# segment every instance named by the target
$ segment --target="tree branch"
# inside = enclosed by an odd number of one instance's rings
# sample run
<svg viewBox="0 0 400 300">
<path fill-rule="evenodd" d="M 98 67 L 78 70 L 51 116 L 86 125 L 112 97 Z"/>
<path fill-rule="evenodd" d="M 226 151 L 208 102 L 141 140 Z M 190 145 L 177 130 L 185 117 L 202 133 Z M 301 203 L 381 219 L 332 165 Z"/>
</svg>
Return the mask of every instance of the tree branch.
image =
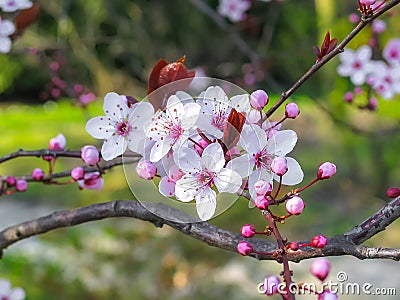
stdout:
<svg viewBox="0 0 400 300">
<path fill-rule="evenodd" d="M 152 213 L 139 202 L 126 200 L 117 200 L 110 202 L 90 205 L 82 208 L 61 211 L 36 219 L 12 226 L 0 232 L 0 255 L 9 246 L 21 240 L 60 228 L 73 226 L 84 223 L 108 218 L 123 217 L 135 218 L 153 223 L 157 227 L 161 227 L 165 224 L 187 235 L 197 239 L 209 245 L 222 249 L 237 252 L 237 244 L 244 239 L 241 235 L 217 227 L 204 222 L 200 222 L 179 210 L 160 203 L 146 203 L 145 206 L 150 208 Z M 391 223 L 399 217 L 400 207 L 400 197 L 385 205 L 385 206 L 379 211 L 347 233 L 330 238 L 327 245 L 321 249 L 316 249 L 309 247 L 302 247 L 297 251 L 288 252 L 288 260 L 295 262 L 315 257 L 351 255 L 360 259 L 373 259 L 380 258 L 400 260 L 400 249 L 380 248 L 373 248 L 357 245 L 383 230 Z M 278 249 L 278 243 L 252 238 L 248 240 L 258 252 L 271 252 Z M 267 254 L 251 254 L 250 256 L 260 260 L 275 260 L 274 256 Z M 170 217 L 169 221 L 159 216 L 166 214 Z"/>
</svg>

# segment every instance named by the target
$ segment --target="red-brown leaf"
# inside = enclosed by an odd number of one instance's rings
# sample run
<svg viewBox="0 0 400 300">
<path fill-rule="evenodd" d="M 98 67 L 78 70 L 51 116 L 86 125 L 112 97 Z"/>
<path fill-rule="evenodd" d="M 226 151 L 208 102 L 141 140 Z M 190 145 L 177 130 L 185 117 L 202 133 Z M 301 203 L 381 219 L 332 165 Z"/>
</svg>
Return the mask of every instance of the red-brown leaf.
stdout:
<svg viewBox="0 0 400 300">
<path fill-rule="evenodd" d="M 224 131 L 223 142 L 226 146 L 228 150 L 235 146 L 238 142 L 240 137 L 241 132 L 243 128 L 246 118 L 245 114 L 237 112 L 235 109 L 232 109 L 228 117 L 227 123 L 225 125 Z"/>
</svg>

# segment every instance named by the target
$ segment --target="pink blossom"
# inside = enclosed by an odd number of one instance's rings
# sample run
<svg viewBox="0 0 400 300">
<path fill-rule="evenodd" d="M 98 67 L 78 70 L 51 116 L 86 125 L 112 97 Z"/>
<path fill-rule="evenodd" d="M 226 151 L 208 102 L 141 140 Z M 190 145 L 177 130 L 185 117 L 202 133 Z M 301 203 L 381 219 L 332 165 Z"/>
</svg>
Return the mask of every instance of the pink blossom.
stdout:
<svg viewBox="0 0 400 300">
<path fill-rule="evenodd" d="M 84 177 L 85 173 L 83 168 L 81 167 L 77 167 L 73 169 L 72 168 L 71 175 L 72 179 L 76 181 L 83 179 L 84 179 Z"/>
<path fill-rule="evenodd" d="M 153 179 L 156 174 L 157 170 L 156 166 L 154 166 L 154 164 L 147 160 L 142 160 L 137 164 L 136 169 L 136 171 L 139 177 L 148 180 Z"/>
<path fill-rule="evenodd" d="M 84 162 L 90 166 L 94 166 L 95 165 L 100 161 L 99 152 L 95 146 L 89 145 L 87 145 L 81 148 L 81 157 Z"/>
<path fill-rule="evenodd" d="M 287 103 L 285 107 L 285 114 L 287 118 L 295 119 L 300 113 L 300 111 L 297 105 L 298 104 L 292 103 Z"/>
<path fill-rule="evenodd" d="M 198 143 L 194 145 L 195 150 L 197 151 L 199 155 L 202 155 L 204 149 L 208 146 L 208 142 L 202 139 L 196 142 Z"/>
<path fill-rule="evenodd" d="M 16 180 L 15 186 L 17 191 L 19 192 L 23 192 L 27 190 L 28 186 L 28 184 L 26 180 L 22 179 L 17 179 L 19 180 Z"/>
<path fill-rule="evenodd" d="M 243 21 L 246 18 L 245 11 L 249 9 L 251 5 L 251 2 L 247 0 L 220 0 L 220 2 L 218 8 L 218 13 L 222 15 L 227 17 L 233 22 Z"/>
<path fill-rule="evenodd" d="M 396 187 L 391 187 L 393 188 L 389 188 L 386 192 L 386 195 L 390 198 L 398 198 L 396 197 L 400 196 L 400 189 Z"/>
<path fill-rule="evenodd" d="M 277 157 L 273 159 L 273 160 L 270 167 L 272 172 L 279 176 L 283 176 L 288 170 L 287 161 L 285 157 Z"/>
<path fill-rule="evenodd" d="M 256 197 L 254 201 L 254 205 L 259 209 L 261 210 L 265 210 L 267 209 L 269 204 L 268 199 L 264 196 L 259 195 L 259 196 Z"/>
<path fill-rule="evenodd" d="M 368 109 L 372 111 L 373 111 L 377 110 L 378 105 L 378 101 L 377 98 L 373 97 L 372 96 L 369 100 L 369 102 L 367 106 Z"/>
<path fill-rule="evenodd" d="M 386 22 L 382 20 L 378 19 L 375 19 L 372 23 L 372 28 L 373 32 L 377 33 L 378 34 L 383 33 L 386 29 Z"/>
<path fill-rule="evenodd" d="M 101 190 L 103 188 L 104 184 L 104 180 L 99 172 L 93 172 L 91 173 L 87 173 L 85 174 L 83 179 L 77 181 L 80 188 L 85 189 L 97 190 Z"/>
<path fill-rule="evenodd" d="M 346 92 L 344 96 L 344 98 L 345 102 L 350 103 L 353 101 L 354 97 L 353 93 L 351 92 Z"/>
<path fill-rule="evenodd" d="M 39 181 L 43 180 L 45 174 L 43 170 L 39 168 L 35 168 L 32 172 L 32 178 L 37 181 Z"/>
<path fill-rule="evenodd" d="M 90 93 L 82 94 L 79 97 L 79 102 L 84 106 L 92 102 L 96 99 L 96 95 L 92 92 L 88 92 Z"/>
<path fill-rule="evenodd" d="M 265 107 L 268 102 L 269 98 L 267 93 L 263 90 L 255 90 L 250 96 L 250 104 L 253 108 L 257 110 L 261 110 Z"/>
<path fill-rule="evenodd" d="M 384 49 L 382 54 L 385 59 L 389 64 L 394 65 L 398 65 L 400 62 L 400 39 L 398 38 L 392 38 L 386 45 Z"/>
<path fill-rule="evenodd" d="M 64 135 L 60 133 L 55 137 L 50 140 L 49 145 L 49 149 L 52 150 L 56 150 L 60 151 L 65 150 L 66 143 L 66 139 Z"/>
<path fill-rule="evenodd" d="M 242 241 L 237 245 L 237 249 L 240 254 L 244 256 L 245 256 L 253 252 L 253 247 L 248 242 L 244 241 Z"/>
<path fill-rule="evenodd" d="M 254 185 L 254 189 L 258 197 L 259 196 L 263 196 L 268 195 L 271 193 L 272 189 L 272 184 L 269 182 L 264 181 L 266 180 L 258 180 Z"/>
<path fill-rule="evenodd" d="M 16 178 L 13 176 L 8 176 L 6 180 L 7 185 L 8 187 L 15 186 L 16 182 Z"/>
<path fill-rule="evenodd" d="M 263 286 L 263 291 L 265 291 L 265 294 L 269 296 L 278 293 L 278 288 L 280 283 L 280 279 L 276 276 L 268 276 L 264 279 Z"/>
<path fill-rule="evenodd" d="M 354 24 L 359 22 L 360 18 L 359 15 L 358 15 L 354 13 L 353 13 L 349 15 L 349 21 Z"/>
<path fill-rule="evenodd" d="M 318 236 L 314 236 L 311 241 L 311 246 L 315 248 L 322 248 L 326 245 L 328 241 L 326 237 L 322 235 L 316 235 Z"/>
<path fill-rule="evenodd" d="M 24 300 L 26 296 L 25 291 L 21 288 L 19 287 L 12 289 L 11 283 L 8 280 L 4 279 L 0 279 L 0 299 L 5 300 Z"/>
<path fill-rule="evenodd" d="M 345 49 L 339 56 L 340 62 L 341 60 L 341 65 L 338 66 L 337 71 L 340 76 L 346 77 L 350 77 L 350 79 L 353 84 L 358 86 L 363 84 L 366 80 L 372 55 L 372 50 L 368 45 L 362 46 L 356 51 L 349 49 Z"/>
<path fill-rule="evenodd" d="M 319 166 L 317 174 L 317 178 L 321 180 L 330 178 L 331 177 L 336 174 L 336 168 L 335 164 L 329 162 L 325 162 Z"/>
<path fill-rule="evenodd" d="M 182 177 L 185 173 L 177 166 L 175 165 L 170 168 L 168 172 L 168 176 L 164 176 L 160 181 L 159 186 L 159 192 L 163 195 L 167 197 L 171 197 L 175 196 L 175 186 L 177 181 L 182 178 Z"/>
<path fill-rule="evenodd" d="M 360 0 L 360 4 L 368 6 L 370 6 L 376 3 L 376 0 Z"/>
<path fill-rule="evenodd" d="M 14 12 L 18 10 L 24 10 L 29 8 L 32 6 L 32 2 L 28 0 L 0 0 L 0 8 L 1 8 L 3 12 Z"/>
<path fill-rule="evenodd" d="M 298 196 L 294 196 L 286 201 L 286 210 L 289 214 L 294 215 L 300 215 L 305 207 L 305 205 L 302 199 Z"/>
<path fill-rule="evenodd" d="M 312 262 L 310 270 L 312 274 L 318 278 L 319 280 L 324 281 L 328 275 L 330 271 L 330 264 L 328 260 L 324 258 L 320 258 L 318 259 L 317 259 Z"/>
<path fill-rule="evenodd" d="M 245 225 L 241 227 L 241 233 L 243 237 L 248 238 L 252 237 L 254 236 L 256 232 L 254 226 L 250 224 L 245 224 Z"/>
</svg>

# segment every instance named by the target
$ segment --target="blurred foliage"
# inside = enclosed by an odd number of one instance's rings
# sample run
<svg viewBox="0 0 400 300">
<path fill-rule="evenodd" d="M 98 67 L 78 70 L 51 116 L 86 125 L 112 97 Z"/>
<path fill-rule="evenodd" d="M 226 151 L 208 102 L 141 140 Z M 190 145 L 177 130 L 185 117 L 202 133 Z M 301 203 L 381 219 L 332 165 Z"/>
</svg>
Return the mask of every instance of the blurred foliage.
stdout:
<svg viewBox="0 0 400 300">
<path fill-rule="evenodd" d="M 354 26 L 347 21 L 347 14 L 355 11 L 356 3 L 345 1 L 287 1 L 267 3 L 254 0 L 246 22 L 230 25 L 228 30 L 222 28 L 189 1 L 138 0 L 134 1 L 90 1 L 76 0 L 58 1 L 42 0 L 40 18 L 13 46 L 13 53 L 0 56 L 0 127 L 2 131 L 1 156 L 23 147 L 27 150 L 47 148 L 49 139 L 61 132 L 66 135 L 68 148 L 79 149 L 86 144 L 101 145 L 84 131 L 84 124 L 89 117 L 103 113 L 101 99 L 106 92 L 113 91 L 141 98 L 145 95 L 147 78 L 154 63 L 161 57 L 172 62 L 186 53 L 188 68 L 200 67 L 210 76 L 233 81 L 247 89 L 264 88 L 270 95 L 271 103 L 278 98 L 280 92 L 291 85 L 316 61 L 311 46 L 319 44 L 328 29 L 341 40 Z M 0 264 L 0 277 L 7 277 L 17 286 L 25 287 L 29 299 L 146 299 L 257 299 L 256 286 L 267 273 L 278 273 L 279 266 L 273 262 L 261 263 L 213 248 L 166 228 L 160 229 L 136 220 L 108 220 L 52 232 L 21 243 L 7 250 Z M 343 104 L 343 93 L 352 87 L 346 79 L 335 76 L 336 60 L 306 83 L 292 99 L 299 104 L 302 112 L 298 120 L 286 122 L 285 127 L 295 129 L 299 136 L 299 142 L 292 154 L 301 164 L 306 175 L 305 182 L 312 180 L 319 164 L 327 160 L 338 164 L 338 175 L 303 193 L 307 208 L 301 216 L 289 219 L 281 231 L 290 239 L 305 240 L 316 234 L 333 235 L 347 230 L 384 204 L 383 196 L 387 187 L 398 184 L 400 177 L 397 146 L 400 142 L 398 131 L 399 101 L 380 101 L 378 112 L 360 111 Z M 133 199 L 121 168 L 116 168 L 105 175 L 105 188 L 101 193 L 87 190 L 79 191 L 76 185 L 46 186 L 31 183 L 27 192 L 3 197 L 0 203 L 0 219 L 14 223 L 42 215 L 49 210 L 68 208 L 117 199 Z M 69 98 L 45 102 L 41 95 L 52 76 L 49 66 L 59 51 L 67 61 L 64 81 L 71 86 L 76 83 L 84 83 L 97 92 L 99 100 L 84 111 Z M 256 210 L 249 210 L 245 201 L 239 201 L 228 211 L 211 223 L 238 232 L 242 224 L 251 222 L 261 229 L 266 225 Z M 37 158 L 23 158 L 0 165 L 0 175 L 28 175 L 33 168 L 40 167 L 47 171 L 47 162 Z M 256 64 L 235 43 L 232 34 L 240 37 L 260 59 Z M 399 227 L 398 223 L 378 237 L 395 246 Z M 382 38 L 383 45 L 393 34 L 399 36 L 396 18 L 388 19 L 389 30 Z M 368 27 L 349 47 L 355 48 L 367 42 L 370 35 Z M 72 168 L 71 159 L 58 159 L 55 171 Z M 246 85 L 245 79 L 249 72 L 256 74 L 259 81 Z M 16 206 L 9 217 L 4 205 L 9 203 Z M 203 1 L 215 9 L 218 0 Z M 272 121 L 279 120 L 283 113 L 281 108 Z M 34 212 L 34 207 L 46 207 L 42 213 Z M 373 239 L 370 244 L 382 245 L 382 240 Z"/>
</svg>

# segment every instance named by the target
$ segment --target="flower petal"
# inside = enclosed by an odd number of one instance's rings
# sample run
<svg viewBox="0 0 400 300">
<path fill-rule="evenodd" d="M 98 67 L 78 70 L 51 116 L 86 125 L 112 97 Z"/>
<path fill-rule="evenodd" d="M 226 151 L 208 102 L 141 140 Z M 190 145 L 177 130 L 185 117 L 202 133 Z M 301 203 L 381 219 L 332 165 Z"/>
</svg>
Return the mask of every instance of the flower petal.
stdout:
<svg viewBox="0 0 400 300">
<path fill-rule="evenodd" d="M 196 200 L 196 206 L 199 217 L 202 221 L 206 221 L 210 219 L 214 214 L 216 207 L 216 193 L 209 187 L 204 188 L 199 194 L 197 194 L 195 198 Z"/>
<path fill-rule="evenodd" d="M 372 53 L 372 48 L 367 45 L 363 45 L 365 46 L 361 46 L 357 51 L 357 55 L 358 59 L 359 59 L 363 62 L 367 62 L 371 59 Z"/>
<path fill-rule="evenodd" d="M 200 172 L 201 170 L 201 165 L 200 161 L 201 161 L 199 154 L 194 150 L 185 146 L 186 147 L 181 147 L 174 152 L 174 157 L 176 165 L 184 172 L 187 173 L 193 173 Z"/>
<path fill-rule="evenodd" d="M 256 124 L 252 124 L 248 125 L 246 123 L 243 127 L 240 138 L 239 143 L 245 151 L 251 154 L 253 154 L 257 153 L 263 149 L 267 144 L 267 136 L 265 131 L 257 125 Z"/>
<path fill-rule="evenodd" d="M 184 107 L 180 100 L 176 95 L 173 95 L 168 98 L 166 109 L 166 114 L 169 120 L 172 121 L 178 121 L 182 116 L 183 118 L 184 111 Z"/>
<path fill-rule="evenodd" d="M 101 151 L 102 158 L 107 161 L 111 160 L 116 157 L 123 154 L 125 151 L 127 147 L 127 143 L 125 139 L 120 135 L 114 134 L 104 140 Z"/>
<path fill-rule="evenodd" d="M 222 148 L 219 143 L 212 143 L 205 148 L 202 154 L 201 161 L 201 165 L 203 169 L 205 169 L 209 170 L 213 172 L 217 172 L 223 168 L 225 164 L 225 160 L 224 155 Z"/>
<path fill-rule="evenodd" d="M 113 121 L 108 117 L 104 116 L 101 116 L 90 119 L 87 123 L 86 126 L 86 131 L 92 136 L 97 139 L 105 139 L 111 136 L 115 131 L 115 127 L 113 125 Z"/>
<path fill-rule="evenodd" d="M 214 182 L 219 192 L 223 192 L 234 193 L 238 192 L 242 184 L 242 179 L 240 175 L 236 172 L 230 169 L 225 168 L 221 168 L 223 169 L 218 173 L 216 179 L 215 177 Z"/>
<path fill-rule="evenodd" d="M 282 180 L 282 184 L 284 185 L 288 185 L 293 186 L 291 185 L 296 185 L 302 182 L 304 177 L 304 174 L 299 164 L 295 159 L 290 157 L 286 157 L 287 164 L 288 168 L 288 171 L 283 175 Z M 279 177 L 275 175 L 274 174 L 274 179 L 279 182 Z"/>
<path fill-rule="evenodd" d="M 127 101 L 125 96 L 118 95 L 118 94 L 114 92 L 109 92 L 111 93 L 107 93 L 104 99 L 103 109 L 107 116 L 111 117 L 113 121 L 114 120 L 119 121 L 125 119 L 128 114 L 130 110 L 127 104 Z"/>
<path fill-rule="evenodd" d="M 12 43 L 10 38 L 6 37 L 1 37 L 0 35 L 0 53 L 8 53 L 10 51 Z"/>
<path fill-rule="evenodd" d="M 154 115 L 154 109 L 152 105 L 150 103 L 146 102 L 139 102 L 134 107 L 132 112 L 130 116 L 129 122 L 134 130 L 143 130 L 143 127 L 146 122 Z"/>
<path fill-rule="evenodd" d="M 8 298 L 11 300 L 24 300 L 26 296 L 26 295 L 25 291 L 21 288 L 18 287 L 18 288 L 13 289 Z"/>
<path fill-rule="evenodd" d="M 15 25 L 10 21 L 8 20 L 1 20 L 0 18 L 0 36 L 5 37 L 10 35 L 14 33 L 15 29 Z"/>
<path fill-rule="evenodd" d="M 201 107 L 199 104 L 193 103 L 189 103 L 184 106 L 183 111 L 184 109 L 183 114 L 180 119 L 182 128 L 185 130 L 188 130 L 195 125 L 199 117 Z"/>
<path fill-rule="evenodd" d="M 177 199 L 183 202 L 189 202 L 193 200 L 198 193 L 198 190 L 199 184 L 196 177 L 192 176 L 188 174 L 185 174 L 182 178 L 177 181 L 175 187 L 175 195 Z"/>
<path fill-rule="evenodd" d="M 241 112 L 249 113 L 250 111 L 250 103 L 249 96 L 248 94 L 244 94 L 242 95 L 238 95 L 231 97 L 231 105 L 236 111 Z"/>
<path fill-rule="evenodd" d="M 253 155 L 249 154 L 245 154 L 241 156 L 233 159 L 229 161 L 226 167 L 233 170 L 239 174 L 242 178 L 244 178 L 248 176 L 252 173 L 254 168 L 255 162 Z"/>
<path fill-rule="evenodd" d="M 292 130 L 283 130 L 278 132 L 277 132 L 272 138 L 268 140 L 267 151 L 270 154 L 274 154 L 278 156 L 283 157 L 288 153 L 291 152 L 296 144 L 297 140 L 297 134 Z"/>
<path fill-rule="evenodd" d="M 152 148 L 150 154 L 150 161 L 153 162 L 157 162 L 161 159 L 168 153 L 172 146 L 173 140 L 169 137 L 167 137 L 164 139 L 156 142 Z"/>
<path fill-rule="evenodd" d="M 257 194 L 254 187 L 255 183 L 260 180 L 264 180 L 265 182 L 270 183 L 273 181 L 273 177 L 272 173 L 263 168 L 258 168 L 260 169 L 256 169 L 252 174 L 250 174 L 248 182 L 249 193 L 250 193 L 252 199 L 255 199 L 257 195 Z"/>
<path fill-rule="evenodd" d="M 163 195 L 167 197 L 171 197 L 175 196 L 175 182 L 171 180 L 168 176 L 163 176 L 159 183 L 159 192 Z"/>
</svg>

